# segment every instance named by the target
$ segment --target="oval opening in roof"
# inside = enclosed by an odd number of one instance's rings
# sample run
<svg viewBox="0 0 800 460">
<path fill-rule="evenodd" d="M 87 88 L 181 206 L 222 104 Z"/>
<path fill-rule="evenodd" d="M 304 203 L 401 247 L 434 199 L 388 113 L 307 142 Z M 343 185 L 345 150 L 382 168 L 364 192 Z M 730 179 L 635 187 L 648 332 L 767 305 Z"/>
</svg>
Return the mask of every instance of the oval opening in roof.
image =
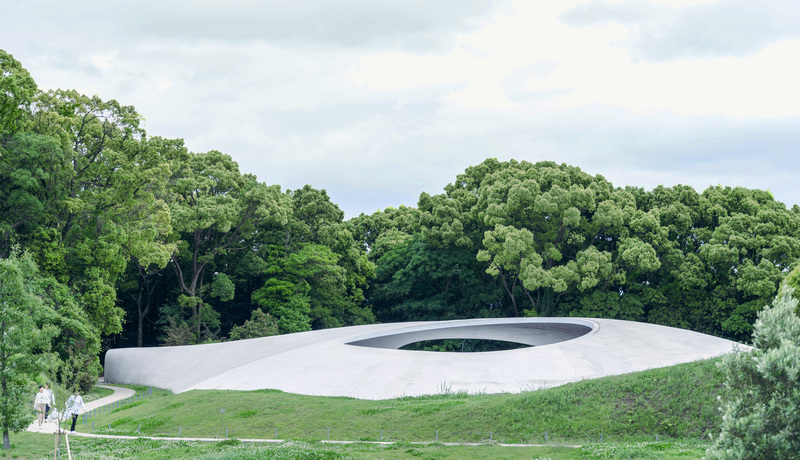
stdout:
<svg viewBox="0 0 800 460">
<path fill-rule="evenodd" d="M 538 323 L 519 323 L 476 325 L 433 327 L 386 335 L 367 338 L 347 343 L 351 345 L 376 348 L 414 350 L 429 348 L 438 348 L 434 351 L 467 351 L 467 341 L 473 341 L 472 351 L 494 351 L 525 347 L 541 346 L 575 339 L 592 331 L 592 327 L 581 321 L 568 322 Z M 463 341 L 463 347 L 459 349 L 458 344 L 446 341 Z M 501 346 L 498 342 L 510 344 Z M 492 344 L 480 342 L 493 342 Z"/>
<path fill-rule="evenodd" d="M 428 340 L 410 343 L 399 348 L 400 350 L 419 351 L 448 352 L 473 353 L 480 352 L 503 351 L 530 347 L 533 345 L 501 340 L 471 339 L 456 339 L 444 339 Z"/>
</svg>

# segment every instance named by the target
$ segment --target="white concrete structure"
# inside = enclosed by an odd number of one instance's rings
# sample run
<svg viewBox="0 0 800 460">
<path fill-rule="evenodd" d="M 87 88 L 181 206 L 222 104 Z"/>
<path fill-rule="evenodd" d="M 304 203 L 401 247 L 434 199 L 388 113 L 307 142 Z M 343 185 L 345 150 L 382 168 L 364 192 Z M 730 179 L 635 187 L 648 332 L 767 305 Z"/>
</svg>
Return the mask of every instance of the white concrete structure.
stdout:
<svg viewBox="0 0 800 460">
<path fill-rule="evenodd" d="M 447 390 L 480 393 L 518 392 L 555 386 L 570 382 L 661 367 L 713 357 L 730 352 L 741 344 L 691 331 L 643 323 L 604 319 L 552 318 L 514 318 L 380 324 L 332 329 L 213 344 L 175 347 L 115 349 L 108 351 L 105 360 L 105 381 L 109 383 L 150 385 L 178 392 L 200 389 L 221 389 L 240 390 L 277 389 L 292 393 L 376 399 L 433 394 Z M 481 353 L 453 353 L 398 350 L 401 346 L 419 341 L 445 338 L 501 340 L 533 345 L 527 348 Z"/>
</svg>

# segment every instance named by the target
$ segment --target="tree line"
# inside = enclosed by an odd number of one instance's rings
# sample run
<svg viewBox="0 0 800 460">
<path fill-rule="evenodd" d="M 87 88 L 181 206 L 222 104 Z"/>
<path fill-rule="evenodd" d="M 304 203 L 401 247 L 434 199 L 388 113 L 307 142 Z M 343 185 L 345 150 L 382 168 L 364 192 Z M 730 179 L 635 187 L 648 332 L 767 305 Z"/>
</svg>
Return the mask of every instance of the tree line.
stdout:
<svg viewBox="0 0 800 460">
<path fill-rule="evenodd" d="M 757 312 L 771 301 L 784 277 L 796 266 L 800 255 L 800 207 L 788 209 L 767 191 L 714 185 L 699 194 L 690 186 L 658 187 L 651 191 L 635 187 L 616 187 L 599 175 L 592 176 L 573 166 L 551 162 L 501 161 L 490 159 L 468 168 L 439 195 L 421 194 L 417 208 L 392 209 L 353 219 L 377 267 L 368 295 L 373 312 L 380 321 L 422 320 L 490 316 L 579 316 L 634 320 L 684 328 L 741 341 L 749 340 Z"/>
<path fill-rule="evenodd" d="M 217 151 L 191 153 L 181 140 L 148 135 L 141 126 L 142 116 L 132 107 L 67 90 L 41 91 L 19 61 L 0 49 L 0 259 L 8 275 L 0 279 L 0 303 L 25 315 L 29 330 L 37 331 L 25 345 L 31 356 L 48 357 L 39 364 L 67 385 L 90 386 L 101 369 L 98 357 L 107 347 L 191 344 L 379 322 L 518 316 L 576 316 L 626 319 L 675 326 L 742 341 L 749 339 L 757 312 L 775 296 L 779 285 L 800 258 L 800 208 L 778 203 L 768 191 L 716 185 L 700 193 L 687 185 L 651 189 L 615 186 L 602 177 L 562 163 L 488 160 L 464 170 L 438 194 L 422 193 L 416 207 L 394 207 L 348 219 L 325 191 L 308 185 L 294 191 L 260 182 L 255 176 L 241 172 L 231 156 Z"/>
</svg>

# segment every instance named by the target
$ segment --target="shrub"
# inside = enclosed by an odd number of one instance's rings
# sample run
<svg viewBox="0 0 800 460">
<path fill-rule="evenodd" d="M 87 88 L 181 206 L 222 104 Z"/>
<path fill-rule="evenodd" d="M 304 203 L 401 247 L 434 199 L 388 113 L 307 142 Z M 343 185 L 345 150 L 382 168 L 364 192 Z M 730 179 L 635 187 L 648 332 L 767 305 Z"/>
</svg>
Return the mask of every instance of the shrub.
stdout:
<svg viewBox="0 0 800 460">
<path fill-rule="evenodd" d="M 723 402 L 723 416 L 721 433 L 707 453 L 709 458 L 724 459 L 778 458 L 785 459 L 800 458 L 800 318 L 794 313 L 798 304 L 791 287 L 783 287 L 770 308 L 764 308 L 754 326 L 753 340 L 755 349 L 749 352 L 744 351 L 726 356 L 719 365 L 725 376 L 725 386 L 728 391 Z"/>
</svg>

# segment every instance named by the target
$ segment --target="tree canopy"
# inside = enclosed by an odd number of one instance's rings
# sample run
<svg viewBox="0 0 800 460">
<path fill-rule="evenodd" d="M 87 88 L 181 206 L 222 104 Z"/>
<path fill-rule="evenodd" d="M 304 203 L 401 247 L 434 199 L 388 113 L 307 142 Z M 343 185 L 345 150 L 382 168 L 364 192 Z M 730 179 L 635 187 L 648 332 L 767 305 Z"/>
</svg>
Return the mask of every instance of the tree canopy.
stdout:
<svg viewBox="0 0 800 460">
<path fill-rule="evenodd" d="M 617 188 L 601 176 L 590 175 L 573 166 L 551 162 L 500 161 L 491 159 L 467 169 L 439 195 L 421 194 L 418 209 L 392 209 L 353 219 L 363 245 L 370 249 L 369 256 L 378 266 L 367 296 L 377 316 L 384 320 L 438 319 L 483 316 L 587 316 L 644 321 L 690 329 L 742 341 L 749 339 L 758 308 L 774 296 L 780 283 L 800 258 L 798 206 L 788 209 L 766 191 L 714 186 L 699 194 L 689 186 L 659 187 L 651 191 L 631 187 Z M 467 298 L 458 297 L 463 288 Z"/>
<path fill-rule="evenodd" d="M 30 384 L 32 376 L 48 370 L 51 350 L 50 340 L 59 333 L 57 314 L 40 296 L 36 285 L 41 281 L 37 268 L 29 254 L 19 255 L 13 252 L 8 258 L 0 259 L 0 428 L 3 434 L 3 449 L 10 449 L 9 432 L 24 430 L 30 422 Z"/>
</svg>

